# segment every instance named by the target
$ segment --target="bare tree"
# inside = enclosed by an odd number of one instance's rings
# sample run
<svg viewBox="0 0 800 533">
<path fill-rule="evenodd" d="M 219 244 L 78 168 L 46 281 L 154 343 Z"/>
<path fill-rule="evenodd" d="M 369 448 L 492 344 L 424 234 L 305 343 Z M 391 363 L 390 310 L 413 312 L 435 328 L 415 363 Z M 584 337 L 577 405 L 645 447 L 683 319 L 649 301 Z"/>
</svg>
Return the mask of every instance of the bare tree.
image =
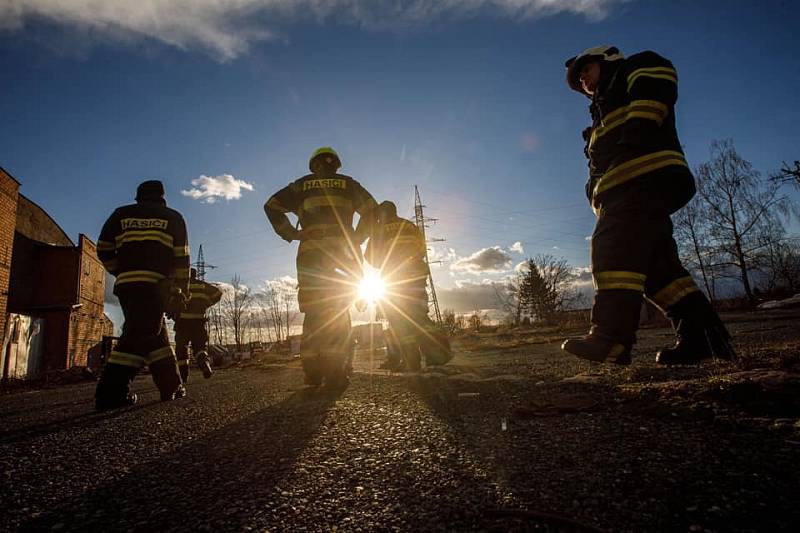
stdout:
<svg viewBox="0 0 800 533">
<path fill-rule="evenodd" d="M 225 291 L 220 303 L 222 314 L 226 326 L 230 327 L 232 331 L 237 351 L 241 351 L 249 324 L 250 315 L 249 311 L 252 301 L 252 297 L 250 288 L 242 284 L 238 274 L 232 278 L 230 290 Z"/>
<path fill-rule="evenodd" d="M 292 303 L 296 297 L 296 289 L 291 289 L 282 284 L 269 282 L 256 296 L 260 308 L 260 312 L 266 326 L 271 342 L 273 337 L 277 343 L 288 339 L 291 331 L 291 325 L 297 314 Z"/>
<path fill-rule="evenodd" d="M 517 327 L 521 322 L 524 305 L 521 296 L 521 289 L 524 280 L 522 273 L 517 273 L 505 283 L 497 283 L 493 285 L 497 302 L 508 318 L 508 322 Z"/>
<path fill-rule="evenodd" d="M 763 243 L 757 239 L 764 226 L 779 224 L 778 213 L 788 214 L 790 205 L 787 197 L 779 193 L 780 184 L 773 181 L 763 181 L 750 163 L 742 158 L 735 150 L 732 140 L 712 142 L 712 157 L 709 162 L 701 164 L 697 173 L 699 194 L 708 210 L 708 229 L 715 251 L 722 256 L 718 266 L 734 270 L 750 303 L 755 303 L 751 281 L 752 270 L 756 265 Z"/>
<path fill-rule="evenodd" d="M 800 160 L 795 160 L 792 167 L 788 163 L 784 162 L 781 168 L 771 179 L 776 182 L 782 184 L 792 184 L 800 188 Z"/>
<path fill-rule="evenodd" d="M 452 335 L 465 329 L 466 325 L 464 317 L 456 314 L 453 309 L 445 309 L 442 314 L 443 320 L 443 327 L 448 334 Z"/>
<path fill-rule="evenodd" d="M 709 221 L 708 210 L 701 198 L 697 197 L 675 215 L 674 219 L 675 231 L 675 236 L 683 263 L 692 271 L 700 272 L 706 292 L 712 303 L 716 300 L 717 269 L 715 267 L 714 249 L 711 245 L 709 234 Z"/>
<path fill-rule="evenodd" d="M 208 314 L 211 335 L 212 343 L 217 345 L 224 346 L 227 344 L 227 338 L 224 318 L 220 304 L 210 307 Z"/>
</svg>

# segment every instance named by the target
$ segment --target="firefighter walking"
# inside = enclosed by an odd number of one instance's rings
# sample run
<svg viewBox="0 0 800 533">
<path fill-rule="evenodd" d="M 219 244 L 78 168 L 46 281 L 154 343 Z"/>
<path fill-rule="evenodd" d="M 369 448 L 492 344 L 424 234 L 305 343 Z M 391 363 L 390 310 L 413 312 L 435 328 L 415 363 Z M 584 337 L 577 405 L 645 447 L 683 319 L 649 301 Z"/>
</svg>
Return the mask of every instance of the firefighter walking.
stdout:
<svg viewBox="0 0 800 533">
<path fill-rule="evenodd" d="M 321 147 L 313 153 L 309 162 L 310 173 L 296 180 L 270 197 L 263 208 L 275 232 L 286 241 L 300 240 L 296 261 L 298 280 L 298 302 L 300 311 L 304 313 L 303 330 L 300 353 L 306 384 L 317 386 L 325 380 L 327 385 L 335 387 L 346 384 L 348 367 L 352 353 L 349 309 L 354 299 L 356 285 L 361 276 L 361 260 L 360 245 L 365 239 L 375 215 L 376 201 L 354 178 L 337 173 L 342 161 L 331 147 Z M 297 216 L 300 229 L 294 228 L 286 213 L 293 213 Z M 353 229 L 354 213 L 360 214 L 358 228 Z"/>
<path fill-rule="evenodd" d="M 165 311 L 175 313 L 182 308 L 189 281 L 189 253 L 185 223 L 181 214 L 166 205 L 163 185 L 159 180 L 144 181 L 137 189 L 136 203 L 117 208 L 104 224 L 97 245 L 97 254 L 107 271 L 115 277 L 114 293 L 119 299 L 124 317 L 122 334 L 116 346 L 109 356 L 96 389 L 96 408 L 101 411 L 135 404 L 137 397 L 130 390 L 131 383 L 141 368 L 147 365 L 164 402 L 185 395 L 173 350 L 170 345 L 164 315 Z"/>
<path fill-rule="evenodd" d="M 672 322 L 677 334 L 677 344 L 658 352 L 656 359 L 661 365 L 692 364 L 713 356 L 728 359 L 734 356 L 729 334 L 707 299 L 681 264 L 674 239 L 670 215 L 685 205 L 695 194 L 695 184 L 676 133 L 674 105 L 677 99 L 677 74 L 672 62 L 648 50 L 626 58 L 613 46 L 598 46 L 566 61 L 568 86 L 591 99 L 592 126 L 584 131 L 585 153 L 589 161 L 589 178 L 586 188 L 587 197 L 598 218 L 591 240 L 592 274 L 596 292 L 592 313 L 592 328 L 586 337 L 566 340 L 561 347 L 567 352 L 584 359 L 629 365 L 638 324 L 643 295 L 658 306 Z"/>
<path fill-rule="evenodd" d="M 206 324 L 206 311 L 221 300 L 222 291 L 215 286 L 197 278 L 197 271 L 194 267 L 190 269 L 189 298 L 186 307 L 175 319 L 174 326 L 177 362 L 183 384 L 187 383 L 189 372 L 189 348 L 190 344 L 197 365 L 207 380 L 213 373 L 207 351 L 208 335 Z"/>
<path fill-rule="evenodd" d="M 383 201 L 378 208 L 378 221 L 370 236 L 365 255 L 368 262 L 379 271 L 386 287 L 386 292 L 379 304 L 380 310 L 389 323 L 389 367 L 398 368 L 404 364 L 407 370 L 416 371 L 420 369 L 423 354 L 427 365 L 441 365 L 449 361 L 452 357 L 448 340 L 435 325 L 428 315 L 428 299 L 426 284 L 430 269 L 425 261 L 426 243 L 417 226 L 408 220 L 397 216 L 395 203 Z"/>
</svg>

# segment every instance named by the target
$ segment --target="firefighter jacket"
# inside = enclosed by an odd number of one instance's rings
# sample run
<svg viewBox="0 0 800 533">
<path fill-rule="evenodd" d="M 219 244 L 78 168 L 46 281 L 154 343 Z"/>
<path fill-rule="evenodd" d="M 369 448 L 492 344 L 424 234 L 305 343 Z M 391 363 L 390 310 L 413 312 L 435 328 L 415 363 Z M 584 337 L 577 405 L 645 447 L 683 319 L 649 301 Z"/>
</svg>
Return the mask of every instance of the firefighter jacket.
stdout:
<svg viewBox="0 0 800 533">
<path fill-rule="evenodd" d="M 296 214 L 305 236 L 300 246 L 299 254 L 308 251 L 340 246 L 342 242 L 352 243 L 354 235 L 358 246 L 366 237 L 366 230 L 372 223 L 377 205 L 373 197 L 355 180 L 348 176 L 337 174 L 324 178 L 314 174 L 309 174 L 298 179 L 273 195 L 265 205 L 265 212 L 277 234 L 287 241 L 295 240 L 298 233 L 285 213 L 291 212 Z M 355 212 L 360 215 L 359 228 L 354 234 L 352 226 Z"/>
<path fill-rule="evenodd" d="M 590 175 L 587 185 L 587 196 L 595 210 L 599 209 L 606 198 L 642 177 L 649 176 L 672 180 L 685 198 L 684 204 L 694 193 L 694 182 L 683 153 L 676 131 L 674 107 L 677 99 L 677 74 L 671 62 L 653 52 L 647 51 L 633 55 L 627 59 L 604 64 L 602 68 L 615 70 L 604 73 L 590 107 L 593 122 L 590 130 L 584 132 L 586 154 L 589 159 Z"/>
<path fill-rule="evenodd" d="M 190 262 L 185 223 L 181 214 L 167 206 L 163 199 L 143 201 L 117 208 L 103 225 L 97 244 L 97 254 L 107 271 L 116 277 L 115 289 L 122 285 L 137 282 L 158 284 L 164 280 L 171 279 L 184 293 L 188 293 Z"/>
<path fill-rule="evenodd" d="M 427 278 L 429 271 L 425 261 L 426 249 L 426 244 L 422 234 L 414 223 L 396 216 L 393 220 L 381 221 L 373 230 L 368 243 L 365 255 L 367 261 L 374 267 L 382 271 L 382 275 L 387 283 L 402 283 Z"/>
<path fill-rule="evenodd" d="M 179 319 L 205 319 L 205 313 L 207 309 L 219 302 L 222 296 L 222 291 L 217 287 L 204 281 L 197 279 L 191 279 L 189 286 L 189 298 L 186 309 L 180 313 Z"/>
</svg>

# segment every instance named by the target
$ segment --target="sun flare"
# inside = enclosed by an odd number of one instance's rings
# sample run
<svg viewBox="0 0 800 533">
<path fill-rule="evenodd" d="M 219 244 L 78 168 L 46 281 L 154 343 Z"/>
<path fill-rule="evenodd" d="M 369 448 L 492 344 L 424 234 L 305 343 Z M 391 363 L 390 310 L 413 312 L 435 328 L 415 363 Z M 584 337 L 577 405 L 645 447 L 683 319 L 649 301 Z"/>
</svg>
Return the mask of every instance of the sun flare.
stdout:
<svg viewBox="0 0 800 533">
<path fill-rule="evenodd" d="M 385 293 L 385 285 L 378 271 L 370 271 L 364 273 L 358 288 L 359 297 L 371 305 L 379 301 Z"/>
</svg>

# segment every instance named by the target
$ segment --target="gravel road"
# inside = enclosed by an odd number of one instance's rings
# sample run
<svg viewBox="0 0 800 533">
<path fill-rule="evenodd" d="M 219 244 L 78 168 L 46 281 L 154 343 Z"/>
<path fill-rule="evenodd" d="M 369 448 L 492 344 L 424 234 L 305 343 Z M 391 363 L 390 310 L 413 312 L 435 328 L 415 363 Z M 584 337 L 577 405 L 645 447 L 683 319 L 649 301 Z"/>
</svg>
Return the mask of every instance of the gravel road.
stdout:
<svg viewBox="0 0 800 533">
<path fill-rule="evenodd" d="M 525 348 L 500 356 L 463 352 L 443 370 L 407 375 L 381 373 L 362 357 L 350 386 L 341 394 L 304 388 L 298 362 L 253 365 L 219 371 L 207 382 L 193 374 L 186 399 L 161 404 L 147 375 L 136 380 L 140 404 L 118 412 L 97 414 L 92 409 L 93 382 L 0 396 L 1 531 L 591 531 L 797 531 L 800 526 L 800 446 L 795 433 L 720 422 L 710 416 L 650 407 L 645 401 L 624 400 L 614 390 L 615 370 L 593 375 L 589 366 L 561 356 L 554 342 L 533 349 Z M 647 374 L 650 362 L 638 362 L 638 375 Z M 562 381 L 577 374 L 587 379 Z"/>
</svg>

